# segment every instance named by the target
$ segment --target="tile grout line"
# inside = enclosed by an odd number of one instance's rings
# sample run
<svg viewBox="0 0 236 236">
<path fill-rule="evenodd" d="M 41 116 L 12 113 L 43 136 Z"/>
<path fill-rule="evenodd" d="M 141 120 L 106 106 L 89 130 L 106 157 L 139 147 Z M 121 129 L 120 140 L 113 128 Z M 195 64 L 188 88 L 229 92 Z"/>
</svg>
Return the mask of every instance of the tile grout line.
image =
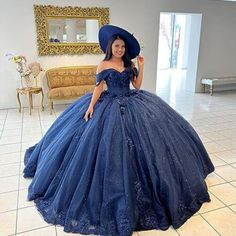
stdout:
<svg viewBox="0 0 236 236">
<path fill-rule="evenodd" d="M 6 116 L 4 122 L 3 128 L 1 134 L 1 138 L 2 136 L 6 122 L 8 115 L 8 110 L 7 108 Z M 17 214 L 16 213 L 16 215 L 17 215 Z"/>
<path fill-rule="evenodd" d="M 8 111 L 7 109 L 6 115 L 4 120 L 3 125 L 1 132 L 0 138 L 1 140 L 2 136 L 5 124 L 6 124 L 6 120 L 8 115 Z"/>
<path fill-rule="evenodd" d="M 180 236 L 180 234 L 177 230 L 176 228 L 175 231 L 179 236 Z"/>
<path fill-rule="evenodd" d="M 56 225 L 53 227 L 55 228 L 55 232 L 56 236 L 58 236 L 57 229 Z"/>
<path fill-rule="evenodd" d="M 20 175 L 18 174 L 11 174 L 13 175 L 1 176 L 0 179 L 12 177 Z M 16 163 L 20 163 L 22 162 L 18 162 Z M 20 155 L 20 154 L 19 153 L 19 155 Z M 6 163 L 6 165 L 7 165 L 7 164 Z M 11 165 L 11 164 L 10 163 L 10 165 Z"/>
<path fill-rule="evenodd" d="M 18 178 L 18 182 L 17 197 L 16 215 L 15 230 L 15 235 L 17 234 L 17 230 L 18 218 L 18 211 L 19 201 L 20 189 L 20 185 L 21 169 L 21 164 L 19 166 Z M 21 163 L 22 149 L 22 144 L 23 130 L 24 114 L 24 108 L 22 111 L 21 123 L 22 121 L 21 130 L 21 136 L 20 141 L 21 139 L 20 152 L 20 163 Z"/>
<path fill-rule="evenodd" d="M 19 179 L 18 184 L 18 192 L 17 205 L 17 209 L 16 226 L 15 235 L 19 235 L 26 232 L 30 232 L 38 229 L 46 228 L 52 225 L 48 224 L 47 226 L 33 229 L 31 230 L 21 232 L 17 234 L 17 225 L 18 215 L 18 211 L 19 209 L 23 209 L 33 207 L 35 207 L 35 205 L 31 206 L 23 207 L 24 208 L 19 208 L 19 193 L 21 190 L 19 189 L 20 185 L 20 178 Z M 21 144 L 20 153 L 20 161 L 21 163 L 22 151 L 22 146 Z M 22 175 L 21 174 L 21 166 L 20 164 L 19 171 L 19 177 Z M 42 136 L 42 131 L 41 120 L 39 119 L 41 130 L 41 134 Z M 22 128 L 24 121 L 22 117 L 22 119 Z M 38 109 L 38 115 L 40 119 L 39 111 Z M 23 131 L 22 133 L 21 140 L 22 140 L 23 135 Z M 57 236 L 57 234 L 56 229 L 55 227 L 55 232 Z M 22 142 L 21 143 L 22 145 Z"/>
<path fill-rule="evenodd" d="M 11 177 L 18 176 L 18 173 L 10 175 L 7 176 L 4 176 L 0 177 L 0 179 L 8 178 Z M 15 164 L 17 163 L 12 163 L 8 165 L 10 165 Z M 23 163 L 21 162 L 16 162 L 19 163 Z M 7 165 L 9 164 L 5 164 Z M 19 155 L 20 157 L 20 154 Z M 4 165 L 4 164 L 3 163 L 3 165 Z"/>
<path fill-rule="evenodd" d="M 19 208 L 17 208 L 5 211 L 1 212 L 0 211 L 0 215 L 4 213 L 16 211 L 17 209 L 21 209 L 19 210 L 33 207 L 36 207 L 33 205 L 30 206 L 26 206 Z"/>
<path fill-rule="evenodd" d="M 16 144 L 23 143 L 27 143 L 29 141 L 25 142 L 19 141 L 20 142 L 16 142 L 8 143 L 0 144 L 0 146 L 3 146 Z M 33 127 L 32 126 L 32 128 L 33 128 Z"/>
<path fill-rule="evenodd" d="M 14 234 L 15 235 L 20 235 L 25 233 L 32 232 L 36 230 L 47 228 L 52 226 L 54 225 L 49 224 L 49 225 L 41 227 L 36 228 L 29 230 L 24 231 Z"/>
<path fill-rule="evenodd" d="M 227 181 L 225 182 L 229 184 L 234 188 L 236 188 L 236 186 L 235 186 L 230 182 L 234 182 L 236 180 L 228 181 L 223 177 L 219 175 L 219 174 L 214 172 L 217 176 L 221 178 L 225 181 Z M 222 183 L 222 185 L 224 184 L 226 183 Z"/>
<path fill-rule="evenodd" d="M 227 182 L 228 184 L 227 180 L 226 182 L 215 184 L 208 186 L 210 185 L 207 186 L 209 190 L 210 186 L 211 187 L 222 185 L 226 184 Z M 216 175 L 219 177 L 221 176 Z M 223 177 L 222 179 L 224 180 Z M 236 180 L 232 181 L 233 182 Z"/>
<path fill-rule="evenodd" d="M 41 138 L 44 136 L 42 128 L 42 122 L 39 109 L 38 108 L 38 113 L 40 125 L 41 134 Z"/>
<path fill-rule="evenodd" d="M 232 206 L 236 204 L 232 204 L 230 205 L 229 205 L 228 209 L 229 207 L 229 211 L 230 209 L 236 216 L 236 212 L 232 209 L 231 210 L 230 206 Z"/>
<path fill-rule="evenodd" d="M 229 165 L 236 169 L 236 167 L 232 166 L 236 164 L 236 162 L 228 163 L 227 163 L 224 161 L 226 164 L 215 166 L 216 167 L 220 167 L 224 166 Z M 217 157 L 217 158 L 221 159 L 218 157 Z M 222 158 L 221 160 L 223 161 Z M 235 155 L 236 157 L 236 154 Z"/>
<path fill-rule="evenodd" d="M 236 206 L 236 203 L 231 203 L 233 204 L 230 204 L 227 206 L 231 207 L 232 206 Z M 230 207 L 230 209 L 231 209 L 231 208 Z M 236 212 L 235 213 L 236 215 Z"/>
<path fill-rule="evenodd" d="M 226 183 L 221 183 L 224 184 L 229 183 L 227 180 Z M 22 152 L 21 153 L 20 151 L 21 155 L 23 155 Z M 41 132 L 42 134 L 42 130 L 41 128 Z M 231 164 L 226 163 L 229 165 Z M 212 185 L 215 186 L 217 185 Z M 232 210 L 231 207 L 230 209 Z M 138 232 L 137 234 L 139 235 Z M 41 121 L 41 120 L 40 119 L 40 121 Z M 20 157 L 21 159 L 21 156 Z M 219 176 L 219 175 L 218 174 L 218 176 Z M 223 178 L 222 177 L 222 179 L 223 179 Z M 213 195 L 214 195 L 214 194 L 213 193 Z"/>
<path fill-rule="evenodd" d="M 219 151 L 209 152 L 207 149 L 206 147 L 206 149 L 209 156 L 212 154 L 214 154 L 215 156 L 216 153 L 229 151 L 236 150 L 232 148 L 228 148 L 226 147 L 221 145 L 215 141 L 214 141 L 210 143 L 214 143 L 214 144 L 222 146 L 222 148 L 226 149 L 225 150 Z M 204 147 L 206 146 L 205 144 Z"/>
<path fill-rule="evenodd" d="M 1 192 L 0 195 L 3 194 L 10 193 L 17 192 L 17 189 L 15 190 L 5 192 Z"/>
<path fill-rule="evenodd" d="M 199 215 L 201 215 L 212 212 L 218 210 L 225 208 L 227 208 L 227 205 L 224 204 L 224 206 L 214 209 L 203 212 L 202 213 L 198 212 Z M 214 197 L 216 197 L 215 194 Z M 219 201 L 221 200 L 219 199 L 218 199 Z"/>
<path fill-rule="evenodd" d="M 200 213 L 200 217 L 204 220 L 205 220 L 208 225 L 220 236 L 222 235 L 212 226 L 214 225 L 211 225 Z"/>
<path fill-rule="evenodd" d="M 0 166 L 13 165 L 21 162 L 19 161 L 17 162 L 4 163 L 0 164 Z M 0 177 L 0 178 L 5 177 L 5 176 L 4 176 Z M 10 177 L 8 176 L 6 176 L 6 177 Z M 14 175 L 9 175 L 12 176 Z"/>
<path fill-rule="evenodd" d="M 1 155 L 10 154 L 17 152 L 20 152 L 18 151 L 10 151 L 12 152 L 1 153 Z M 1 145 L 0 144 L 0 146 L 1 146 Z"/>
<path fill-rule="evenodd" d="M 227 204 L 225 203 L 213 193 L 209 190 L 210 193 L 221 202 L 224 206 L 225 207 L 222 207 L 208 211 L 203 213 L 198 213 L 201 215 L 206 213 L 215 211 L 220 209 L 227 208 L 233 212 L 235 215 L 236 213 L 229 207 L 236 204 L 236 201 L 235 203 Z M 233 188 L 236 188 L 235 186 L 230 183 L 230 182 L 226 180 L 222 177 L 220 176 L 216 173 L 215 174 L 220 177 L 227 182 L 219 184 L 220 185 L 226 184 L 230 184 Z M 217 185 L 213 185 L 216 186 L 217 186 Z"/>
<path fill-rule="evenodd" d="M 212 187 L 221 185 L 229 183 L 227 184 L 229 184 L 233 187 L 236 188 L 235 186 L 230 183 L 236 180 L 232 180 L 231 182 L 226 180 L 225 178 L 224 178 L 214 171 L 213 173 L 224 180 L 226 182 L 210 186 L 208 186 L 208 189 L 211 194 L 225 206 L 223 207 L 222 207 L 208 211 L 202 213 L 198 213 L 202 216 L 202 214 L 203 214 L 215 211 L 220 209 L 227 208 L 234 212 L 235 215 L 236 213 L 228 206 L 232 205 L 236 204 L 235 203 L 228 205 L 225 203 L 220 199 L 213 193 L 211 192 L 209 188 Z M 228 164 L 226 164 L 230 166 L 232 165 Z M 227 166 L 225 165 L 224 165 L 222 166 Z"/>
<path fill-rule="evenodd" d="M 235 169 L 236 169 L 236 166 L 232 166 L 236 164 L 236 162 L 234 162 L 232 163 L 227 164 L 229 165 Z M 236 154 L 235 155 L 236 157 Z"/>
</svg>

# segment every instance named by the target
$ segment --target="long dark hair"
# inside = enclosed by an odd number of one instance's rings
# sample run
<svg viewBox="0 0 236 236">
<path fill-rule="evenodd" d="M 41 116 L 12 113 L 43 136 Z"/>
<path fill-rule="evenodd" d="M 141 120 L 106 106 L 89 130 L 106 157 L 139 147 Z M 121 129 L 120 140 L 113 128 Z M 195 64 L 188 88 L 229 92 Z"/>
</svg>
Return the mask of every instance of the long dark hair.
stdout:
<svg viewBox="0 0 236 236">
<path fill-rule="evenodd" d="M 117 35 L 113 35 L 108 42 L 105 55 L 104 61 L 107 61 L 111 59 L 112 55 L 112 44 L 113 44 L 115 40 L 120 39 L 124 41 L 125 45 L 125 52 L 123 56 L 122 57 L 123 63 L 124 61 L 124 66 L 127 67 L 131 66 L 132 64 L 132 62 L 129 55 L 127 45 L 124 39 L 120 35 L 116 34 Z"/>
</svg>

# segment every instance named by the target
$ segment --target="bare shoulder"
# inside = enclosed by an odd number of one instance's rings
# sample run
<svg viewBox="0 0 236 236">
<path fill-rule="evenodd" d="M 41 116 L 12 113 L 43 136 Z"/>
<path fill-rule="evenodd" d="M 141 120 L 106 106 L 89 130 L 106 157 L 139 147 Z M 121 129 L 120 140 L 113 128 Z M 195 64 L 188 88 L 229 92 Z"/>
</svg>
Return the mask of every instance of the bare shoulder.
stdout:
<svg viewBox="0 0 236 236">
<path fill-rule="evenodd" d="M 102 61 L 98 64 L 97 69 L 97 71 L 95 72 L 99 73 L 105 69 L 106 69 L 107 65 L 107 61 Z"/>
</svg>

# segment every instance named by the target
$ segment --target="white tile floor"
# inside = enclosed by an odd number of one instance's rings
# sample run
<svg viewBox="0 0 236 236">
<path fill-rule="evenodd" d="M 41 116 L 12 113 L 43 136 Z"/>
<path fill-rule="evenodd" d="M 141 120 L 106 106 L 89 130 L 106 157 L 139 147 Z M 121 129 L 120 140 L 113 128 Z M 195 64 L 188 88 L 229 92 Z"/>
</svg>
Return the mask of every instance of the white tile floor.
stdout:
<svg viewBox="0 0 236 236">
<path fill-rule="evenodd" d="M 175 236 L 179 235 L 184 236 L 211 236 L 215 235 L 230 236 L 236 236 L 236 124 L 236 92 L 223 92 L 217 93 L 212 97 L 207 94 L 173 93 L 171 94 L 163 91 L 158 94 L 171 105 L 176 110 L 184 116 L 194 127 L 199 134 L 205 145 L 217 170 L 206 179 L 211 197 L 212 201 L 203 205 L 199 212 L 189 220 L 180 228 L 177 231 L 172 228 L 166 231 L 156 231 L 158 230 L 134 233 L 137 236 Z M 72 235 L 63 232 L 62 228 L 53 226 L 45 223 L 35 208 L 32 202 L 26 202 L 27 187 L 31 181 L 22 178 L 23 158 L 25 149 L 38 141 L 50 126 L 60 112 L 64 110 L 65 106 L 59 104 L 51 117 L 48 111 L 41 112 L 37 109 L 34 110 L 32 116 L 28 116 L 28 109 L 24 109 L 24 113 L 19 113 L 17 109 L 0 110 L 0 236 L 10 235 L 41 236 L 53 236 Z"/>
</svg>

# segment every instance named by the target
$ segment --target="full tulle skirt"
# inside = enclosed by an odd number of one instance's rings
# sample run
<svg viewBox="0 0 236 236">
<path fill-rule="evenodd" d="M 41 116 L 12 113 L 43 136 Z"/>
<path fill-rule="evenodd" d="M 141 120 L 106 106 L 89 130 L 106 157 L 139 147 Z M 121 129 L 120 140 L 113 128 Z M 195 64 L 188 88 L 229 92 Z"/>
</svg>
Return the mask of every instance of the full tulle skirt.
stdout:
<svg viewBox="0 0 236 236">
<path fill-rule="evenodd" d="M 126 236 L 131 235 L 133 231 L 156 229 L 166 230 L 171 225 L 175 228 L 179 227 L 201 207 L 202 203 L 210 201 L 204 179 L 214 168 L 202 143 L 197 134 L 188 122 L 184 119 L 159 97 L 146 91 L 140 90 L 131 90 L 129 94 L 122 96 L 113 96 L 104 91 L 95 106 L 93 116 L 87 123 L 83 118 L 90 102 L 92 94 L 87 94 L 69 106 L 56 120 L 41 140 L 37 144 L 26 151 L 24 177 L 34 177 L 29 187 L 28 200 L 34 200 L 39 211 L 47 222 L 64 226 L 65 232 L 78 232 L 84 234 L 117 235 Z"/>
</svg>

